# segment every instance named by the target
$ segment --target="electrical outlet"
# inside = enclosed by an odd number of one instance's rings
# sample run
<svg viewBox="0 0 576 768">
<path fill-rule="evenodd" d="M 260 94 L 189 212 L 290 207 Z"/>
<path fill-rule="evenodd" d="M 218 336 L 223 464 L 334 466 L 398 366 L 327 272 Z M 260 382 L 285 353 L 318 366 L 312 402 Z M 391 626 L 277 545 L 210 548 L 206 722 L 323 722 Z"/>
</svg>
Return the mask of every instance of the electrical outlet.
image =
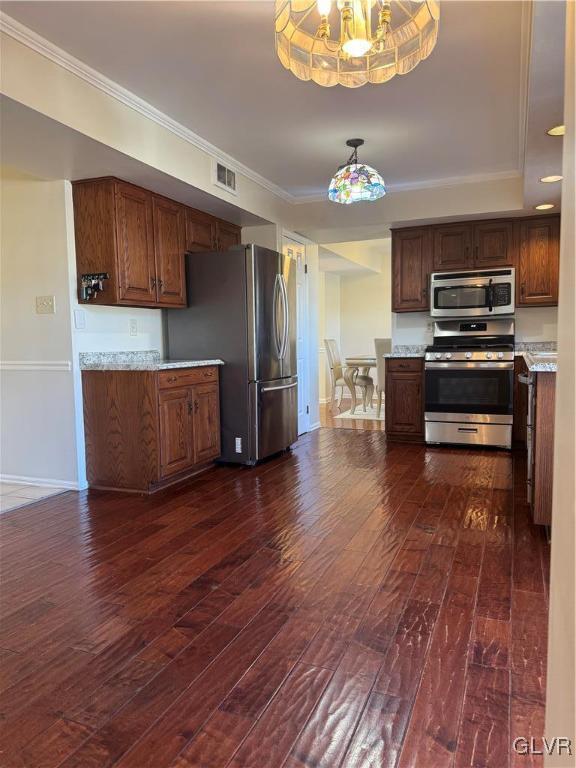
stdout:
<svg viewBox="0 0 576 768">
<path fill-rule="evenodd" d="M 130 319 L 129 324 L 129 332 L 130 336 L 137 336 L 138 332 L 137 320 L 135 319 Z"/>
<path fill-rule="evenodd" d="M 242 438 L 240 437 L 236 437 L 235 440 L 235 452 L 238 453 L 242 453 Z"/>
<path fill-rule="evenodd" d="M 36 296 L 36 314 L 55 314 L 55 296 Z"/>
</svg>

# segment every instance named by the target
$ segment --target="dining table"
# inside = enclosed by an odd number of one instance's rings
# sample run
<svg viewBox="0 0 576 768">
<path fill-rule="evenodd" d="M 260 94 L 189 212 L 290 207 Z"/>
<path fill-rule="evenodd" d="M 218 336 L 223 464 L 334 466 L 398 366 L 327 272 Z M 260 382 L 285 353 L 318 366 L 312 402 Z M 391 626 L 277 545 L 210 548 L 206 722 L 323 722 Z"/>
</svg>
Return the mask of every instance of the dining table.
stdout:
<svg viewBox="0 0 576 768">
<path fill-rule="evenodd" d="M 370 369 L 376 367 L 377 361 L 375 355 L 359 355 L 357 356 L 350 356 L 345 358 L 346 367 L 344 369 L 343 376 L 351 394 L 351 406 L 350 413 L 354 415 L 357 404 L 356 387 L 354 382 L 357 375 L 361 371 L 363 375 L 369 375 Z"/>
</svg>

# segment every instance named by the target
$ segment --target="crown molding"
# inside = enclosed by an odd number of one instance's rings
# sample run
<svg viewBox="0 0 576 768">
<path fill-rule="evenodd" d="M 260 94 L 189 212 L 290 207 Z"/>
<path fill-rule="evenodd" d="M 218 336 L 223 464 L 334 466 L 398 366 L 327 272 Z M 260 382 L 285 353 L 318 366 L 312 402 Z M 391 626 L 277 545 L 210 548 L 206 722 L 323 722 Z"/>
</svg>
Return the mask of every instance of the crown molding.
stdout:
<svg viewBox="0 0 576 768">
<path fill-rule="evenodd" d="M 521 173 L 524 173 L 527 144 L 528 102 L 528 98 L 530 71 L 530 62 L 532 47 L 533 21 L 533 3 L 522 3 L 520 53 L 519 106 L 518 166 Z"/>
<path fill-rule="evenodd" d="M 175 134 L 180 138 L 206 153 L 232 170 L 244 176 L 283 200 L 290 203 L 296 202 L 296 197 L 237 160 L 186 127 L 123 87 L 11 17 L 0 11 L 0 31 L 88 83 L 102 92 Z"/>
</svg>

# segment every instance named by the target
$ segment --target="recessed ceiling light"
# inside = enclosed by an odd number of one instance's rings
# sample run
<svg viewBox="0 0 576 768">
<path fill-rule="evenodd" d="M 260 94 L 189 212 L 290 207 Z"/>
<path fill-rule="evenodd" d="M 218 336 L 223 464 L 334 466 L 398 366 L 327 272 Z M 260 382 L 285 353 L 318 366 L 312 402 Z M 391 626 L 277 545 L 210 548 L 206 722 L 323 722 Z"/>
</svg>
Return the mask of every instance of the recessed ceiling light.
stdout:
<svg viewBox="0 0 576 768">
<path fill-rule="evenodd" d="M 540 181 L 544 183 L 552 183 L 560 181 L 564 178 L 563 177 L 562 175 L 549 175 L 551 176 L 547 176 L 540 178 Z"/>
<path fill-rule="evenodd" d="M 564 136 L 565 134 L 565 125 L 558 125 L 551 128 L 547 131 L 547 134 L 553 136 Z"/>
<path fill-rule="evenodd" d="M 536 205 L 535 208 L 537 210 L 547 210 L 551 209 L 555 207 L 554 204 L 549 203 L 545 203 L 545 204 Z"/>
</svg>

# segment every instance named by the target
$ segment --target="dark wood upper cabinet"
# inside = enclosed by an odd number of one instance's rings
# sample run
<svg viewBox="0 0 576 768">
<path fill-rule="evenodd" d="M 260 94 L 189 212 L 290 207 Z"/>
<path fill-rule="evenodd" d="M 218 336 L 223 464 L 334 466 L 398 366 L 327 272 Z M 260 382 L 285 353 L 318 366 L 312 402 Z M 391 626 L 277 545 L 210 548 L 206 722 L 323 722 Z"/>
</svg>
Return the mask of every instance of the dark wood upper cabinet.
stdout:
<svg viewBox="0 0 576 768">
<path fill-rule="evenodd" d="M 157 296 L 156 289 L 156 270 L 155 265 L 152 208 L 152 198 L 148 192 L 132 185 L 117 182 L 115 189 L 116 228 L 117 238 L 117 261 L 119 297 L 122 302 L 155 304 Z"/>
<path fill-rule="evenodd" d="M 222 221 L 217 221 L 217 248 L 222 251 L 227 250 L 232 247 L 241 243 L 241 230 L 238 226 Z"/>
<path fill-rule="evenodd" d="M 428 285 L 430 272 L 474 269 L 487 269 L 510 266 L 516 267 L 516 305 L 521 306 L 555 306 L 558 300 L 559 250 L 560 216 L 554 215 L 526 218 L 464 222 L 392 230 L 392 312 L 429 311 Z"/>
<path fill-rule="evenodd" d="M 186 250 L 194 252 L 213 250 L 216 246 L 216 222 L 214 218 L 202 212 L 187 208 L 186 213 Z"/>
<path fill-rule="evenodd" d="M 73 190 L 76 254 L 79 302 L 87 304 L 177 308 L 186 306 L 185 251 L 224 249 L 240 243 L 241 228 L 132 184 L 110 177 L 73 182 Z M 104 289 L 85 299 L 82 294 L 81 275 L 107 273 L 110 277 L 103 282 Z"/>
<path fill-rule="evenodd" d="M 431 231 L 427 226 L 393 231 L 392 268 L 392 308 L 394 312 L 416 311 L 428 309 L 429 305 L 428 288 L 428 277 L 431 265 L 430 255 L 431 245 Z"/>
<path fill-rule="evenodd" d="M 559 244 L 560 222 L 559 217 L 549 217 L 545 219 L 539 217 L 531 219 L 524 220 L 519 223 L 519 256 L 517 282 L 517 304 L 521 306 L 543 306 L 558 305 L 559 258 Z"/>
<path fill-rule="evenodd" d="M 472 242 L 472 224 L 465 223 L 463 224 L 455 224 L 439 225 L 434 227 L 433 254 L 433 264 L 434 270 L 468 269 L 473 267 Z"/>
<path fill-rule="evenodd" d="M 487 221 L 474 224 L 474 266 L 480 268 L 489 267 L 512 266 L 515 262 L 514 224 L 510 221 Z"/>
<path fill-rule="evenodd" d="M 186 231 L 185 208 L 181 205 L 165 198 L 154 196 L 153 201 L 154 246 L 155 252 L 157 300 L 163 305 L 186 305 L 185 286 L 184 253 L 186 249 Z"/>
<path fill-rule="evenodd" d="M 218 386 L 213 384 L 194 385 L 193 390 L 194 430 L 194 463 L 199 464 L 214 458 L 220 454 L 220 427 Z"/>
</svg>

